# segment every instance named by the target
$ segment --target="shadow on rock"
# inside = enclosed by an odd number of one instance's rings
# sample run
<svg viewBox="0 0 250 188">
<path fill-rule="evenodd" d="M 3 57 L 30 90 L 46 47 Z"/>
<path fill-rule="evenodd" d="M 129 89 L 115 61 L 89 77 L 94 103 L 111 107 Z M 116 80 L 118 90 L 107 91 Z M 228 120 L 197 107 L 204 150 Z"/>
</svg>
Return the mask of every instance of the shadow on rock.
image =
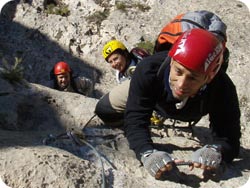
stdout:
<svg viewBox="0 0 250 188">
<path fill-rule="evenodd" d="M 175 169 L 175 173 L 165 173 L 162 179 L 160 180 L 166 180 L 176 182 L 187 185 L 193 187 L 199 187 L 200 182 L 205 182 L 209 181 L 218 182 L 225 180 L 228 180 L 234 178 L 240 177 L 243 175 L 242 172 L 246 172 L 250 170 L 250 153 L 249 149 L 248 149 L 241 147 L 239 157 L 237 158 L 231 163 L 225 164 L 227 163 L 222 163 L 220 167 L 214 171 L 203 171 L 202 175 L 196 175 L 195 176 L 196 172 L 193 172 L 193 174 L 187 174 L 185 173 Z M 156 149 L 163 151 L 165 151 L 171 154 L 175 151 L 177 150 L 182 151 L 190 151 L 192 152 L 199 148 L 191 147 L 181 147 L 174 144 L 161 144 L 155 143 L 154 145 Z M 181 159 L 185 161 L 187 159 Z"/>
<path fill-rule="evenodd" d="M 154 145 L 156 149 L 161 151 L 165 151 L 169 153 L 174 153 L 172 152 L 176 150 L 187 151 L 194 151 L 199 148 L 197 147 L 189 146 L 185 147 L 181 147 L 174 144 L 168 143 L 169 144 L 164 144 L 154 143 Z"/>
<path fill-rule="evenodd" d="M 36 28 L 29 28 L 24 25 L 13 20 L 15 16 L 18 1 L 12 1 L 7 4 L 3 9 L 0 15 L 0 21 L 1 25 L 0 30 L 0 55 L 9 62 L 12 62 L 15 57 L 18 57 L 22 59 L 22 65 L 24 69 L 24 77 L 27 81 L 43 85 L 47 85 L 50 79 L 50 71 L 56 62 L 61 61 L 66 61 L 74 71 L 74 74 L 80 76 L 84 76 L 91 79 L 96 83 L 100 82 L 100 78 L 102 77 L 102 71 L 93 66 L 88 62 L 80 58 L 81 53 L 76 52 L 71 50 L 78 46 L 77 45 L 76 40 L 72 37 L 64 49 L 59 43 L 51 39 L 46 35 L 41 32 L 43 26 Z M 98 98 L 104 94 L 99 91 L 95 91 L 95 97 Z M 37 8 L 37 15 L 41 14 L 41 11 L 46 11 L 39 7 Z M 60 35 L 60 30 L 56 31 L 58 36 Z M 58 41 L 61 38 L 57 38 Z"/>
<path fill-rule="evenodd" d="M 242 176 L 242 172 L 246 172 L 250 170 L 250 150 L 242 147 L 240 149 L 240 153 L 238 158 L 234 160 L 231 164 L 227 164 L 224 172 L 222 176 L 221 175 L 221 180 L 226 180 L 237 177 L 241 177 Z"/>
<path fill-rule="evenodd" d="M 177 167 L 175 167 L 169 172 L 165 172 L 162 176 L 160 180 L 163 181 L 170 181 L 176 183 L 178 183 L 193 187 L 193 188 L 197 188 L 200 187 L 200 183 L 202 180 L 203 179 L 195 175 L 186 174 L 180 171 L 179 170 Z"/>
</svg>

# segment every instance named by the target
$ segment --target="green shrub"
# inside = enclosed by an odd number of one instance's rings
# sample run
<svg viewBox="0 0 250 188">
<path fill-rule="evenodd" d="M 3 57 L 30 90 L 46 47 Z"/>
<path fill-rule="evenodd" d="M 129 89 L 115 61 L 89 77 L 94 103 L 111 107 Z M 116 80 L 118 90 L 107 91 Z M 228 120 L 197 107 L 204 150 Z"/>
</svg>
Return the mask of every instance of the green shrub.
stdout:
<svg viewBox="0 0 250 188">
<path fill-rule="evenodd" d="M 117 9 L 123 11 L 121 12 L 126 12 L 128 8 L 136 8 L 143 12 L 145 12 L 149 10 L 150 8 L 149 6 L 141 4 L 142 3 L 138 3 L 126 4 L 123 2 L 116 2 L 115 4 Z"/>
<path fill-rule="evenodd" d="M 86 20 L 90 23 L 93 22 L 97 24 L 99 26 L 101 25 L 102 21 L 106 19 L 109 15 L 109 12 L 106 8 L 103 12 L 99 11 L 98 11 L 91 15 L 87 17 L 86 16 Z"/>
<path fill-rule="evenodd" d="M 115 5 L 117 9 L 123 12 L 125 12 L 128 7 L 128 5 L 127 5 L 123 2 L 116 2 Z"/>
<path fill-rule="evenodd" d="M 149 6 L 138 3 L 135 3 L 133 6 L 139 9 L 140 11 L 145 12 L 151 9 L 150 8 Z"/>
<path fill-rule="evenodd" d="M 4 79 L 9 81 L 11 83 L 21 83 L 21 82 L 23 79 L 23 68 L 20 64 L 22 61 L 22 59 L 17 57 L 16 56 L 14 65 L 11 65 L 6 59 L 2 58 L 3 68 L 0 72 L 0 76 Z"/>
<path fill-rule="evenodd" d="M 136 46 L 142 48 L 143 48 L 149 51 L 151 55 L 152 54 L 153 54 L 154 47 L 154 43 L 153 43 L 149 41 L 142 41 L 144 42 L 137 43 Z"/>
<path fill-rule="evenodd" d="M 57 6 L 53 4 L 49 4 L 48 6 L 47 4 L 46 11 L 44 11 L 48 14 L 53 14 L 60 15 L 66 17 L 70 15 L 70 12 L 68 8 L 68 5 L 59 5 Z"/>
</svg>

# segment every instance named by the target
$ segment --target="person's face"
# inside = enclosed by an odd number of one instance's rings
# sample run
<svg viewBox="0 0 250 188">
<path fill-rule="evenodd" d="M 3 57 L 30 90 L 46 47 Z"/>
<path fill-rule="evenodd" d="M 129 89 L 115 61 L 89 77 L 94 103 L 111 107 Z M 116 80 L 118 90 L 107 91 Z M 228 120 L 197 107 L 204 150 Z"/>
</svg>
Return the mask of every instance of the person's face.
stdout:
<svg viewBox="0 0 250 188">
<path fill-rule="evenodd" d="M 63 74 L 56 75 L 57 83 L 60 89 L 64 89 L 67 88 L 70 83 L 70 73 L 66 72 L 67 73 L 61 73 Z"/>
<path fill-rule="evenodd" d="M 192 71 L 186 68 L 182 65 L 172 59 L 171 61 L 170 76 L 170 88 L 171 86 L 173 96 L 177 99 L 182 100 L 186 98 L 187 97 L 192 97 L 199 91 L 202 86 L 206 84 L 207 78 L 205 75 L 197 72 Z"/>
<path fill-rule="evenodd" d="M 119 72 L 123 72 L 125 70 L 126 66 L 126 60 L 125 56 L 124 56 L 119 53 L 115 52 L 113 53 L 109 56 L 107 60 L 109 64 L 110 64 L 112 68 L 118 70 Z"/>
</svg>

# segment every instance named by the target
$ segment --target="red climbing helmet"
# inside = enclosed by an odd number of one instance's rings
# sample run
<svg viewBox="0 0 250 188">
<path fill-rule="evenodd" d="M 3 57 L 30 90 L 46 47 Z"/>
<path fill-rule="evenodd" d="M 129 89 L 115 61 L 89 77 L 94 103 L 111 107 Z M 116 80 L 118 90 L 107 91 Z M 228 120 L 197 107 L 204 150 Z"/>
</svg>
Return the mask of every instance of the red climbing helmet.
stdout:
<svg viewBox="0 0 250 188">
<path fill-rule="evenodd" d="M 197 29 L 192 29 L 185 32 L 181 35 L 173 45 L 173 46 L 169 52 L 169 56 L 182 65 L 189 69 L 210 76 L 208 77 L 213 77 L 218 71 L 223 61 L 223 54 L 224 48 L 223 44 L 219 41 L 215 35 L 210 32 L 203 29 L 199 29 L 195 28 Z"/>
<path fill-rule="evenodd" d="M 54 66 L 54 74 L 57 75 L 68 72 L 71 72 L 71 70 L 69 66 L 66 62 L 61 62 L 63 61 L 59 62 Z"/>
</svg>

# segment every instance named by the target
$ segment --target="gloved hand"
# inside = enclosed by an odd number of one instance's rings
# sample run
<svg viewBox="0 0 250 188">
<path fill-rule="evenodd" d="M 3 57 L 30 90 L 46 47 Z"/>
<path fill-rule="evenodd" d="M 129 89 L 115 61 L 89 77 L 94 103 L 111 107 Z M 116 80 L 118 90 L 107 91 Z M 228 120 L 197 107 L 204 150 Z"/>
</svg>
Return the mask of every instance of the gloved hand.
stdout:
<svg viewBox="0 0 250 188">
<path fill-rule="evenodd" d="M 143 164 L 145 168 L 151 175 L 157 179 L 159 179 L 161 176 L 163 172 L 172 170 L 172 169 L 174 162 L 171 156 L 166 152 L 155 150 L 150 150 L 145 152 L 144 152 L 141 157 L 141 161 Z"/>
<path fill-rule="evenodd" d="M 205 146 L 199 149 L 193 153 L 192 158 L 192 162 L 193 162 L 195 167 L 198 167 L 209 170 L 211 169 L 215 169 L 219 167 L 222 160 L 221 150 L 221 146 L 219 145 L 205 145 Z"/>
</svg>

